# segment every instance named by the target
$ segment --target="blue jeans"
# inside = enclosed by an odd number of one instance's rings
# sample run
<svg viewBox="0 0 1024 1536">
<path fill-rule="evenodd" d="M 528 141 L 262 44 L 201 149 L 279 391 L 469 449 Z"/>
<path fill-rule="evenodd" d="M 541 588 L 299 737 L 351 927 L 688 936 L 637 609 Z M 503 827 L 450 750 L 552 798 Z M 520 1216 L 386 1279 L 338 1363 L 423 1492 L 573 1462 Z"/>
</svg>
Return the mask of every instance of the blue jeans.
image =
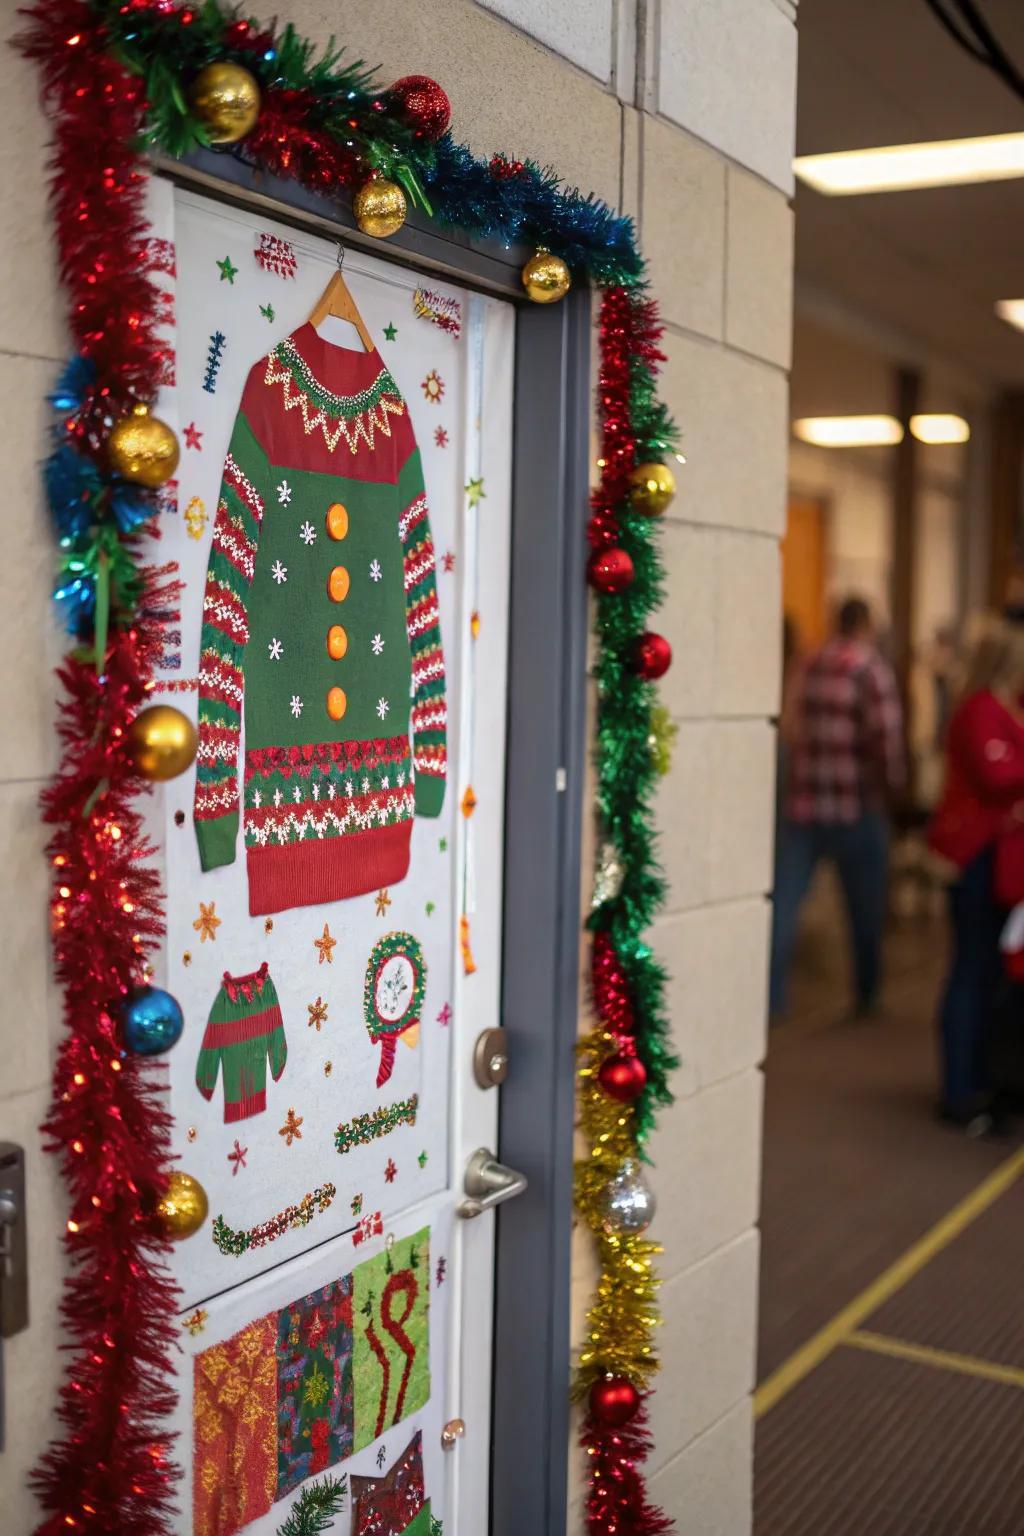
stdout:
<svg viewBox="0 0 1024 1536">
<path fill-rule="evenodd" d="M 999 940 L 1005 915 L 993 895 L 993 853 L 987 849 L 968 865 L 950 891 L 950 911 L 953 934 L 953 958 L 940 1013 L 943 1104 L 952 1113 L 968 1112 L 989 1089 L 987 1057 L 997 995 L 1003 979 Z"/>
<path fill-rule="evenodd" d="M 787 978 L 797 931 L 800 909 L 818 862 L 825 858 L 836 865 L 845 900 L 851 935 L 856 1005 L 859 1012 L 873 1007 L 879 986 L 882 941 L 887 902 L 889 830 L 885 817 L 876 812 L 865 812 L 851 823 L 804 823 L 782 818 L 779 824 L 776 858 L 770 987 L 771 1012 L 781 1011 L 785 1004 Z"/>
</svg>

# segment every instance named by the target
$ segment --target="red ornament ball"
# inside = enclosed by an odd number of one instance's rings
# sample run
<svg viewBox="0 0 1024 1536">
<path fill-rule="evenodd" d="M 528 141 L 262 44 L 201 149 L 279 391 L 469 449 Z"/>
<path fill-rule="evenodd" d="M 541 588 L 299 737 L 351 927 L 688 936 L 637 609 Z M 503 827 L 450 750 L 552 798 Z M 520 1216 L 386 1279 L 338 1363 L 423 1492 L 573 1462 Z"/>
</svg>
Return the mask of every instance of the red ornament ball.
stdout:
<svg viewBox="0 0 1024 1536">
<path fill-rule="evenodd" d="M 617 1052 L 604 1060 L 599 1068 L 598 1079 L 603 1092 L 616 1102 L 627 1103 L 638 1097 L 646 1085 L 647 1075 L 643 1062 L 637 1057 Z"/>
<path fill-rule="evenodd" d="M 589 560 L 587 573 L 589 582 L 596 590 L 608 594 L 616 594 L 624 590 L 634 581 L 634 564 L 627 551 L 618 546 L 596 549 Z"/>
<path fill-rule="evenodd" d="M 662 635 L 649 631 L 641 635 L 636 643 L 634 654 L 634 669 L 639 676 L 652 681 L 661 678 L 669 669 L 672 659 L 672 651 L 670 643 Z"/>
<path fill-rule="evenodd" d="M 437 82 L 424 75 L 410 75 L 400 79 L 391 86 L 388 95 L 391 102 L 405 121 L 431 142 L 439 139 L 447 131 L 451 116 L 450 100 Z"/>
<path fill-rule="evenodd" d="M 590 1410 L 595 1419 L 603 1425 L 614 1427 L 622 1427 L 632 1419 L 640 1407 L 641 1397 L 636 1387 L 626 1378 L 610 1376 L 595 1381 L 590 1390 L 589 1399 Z"/>
</svg>

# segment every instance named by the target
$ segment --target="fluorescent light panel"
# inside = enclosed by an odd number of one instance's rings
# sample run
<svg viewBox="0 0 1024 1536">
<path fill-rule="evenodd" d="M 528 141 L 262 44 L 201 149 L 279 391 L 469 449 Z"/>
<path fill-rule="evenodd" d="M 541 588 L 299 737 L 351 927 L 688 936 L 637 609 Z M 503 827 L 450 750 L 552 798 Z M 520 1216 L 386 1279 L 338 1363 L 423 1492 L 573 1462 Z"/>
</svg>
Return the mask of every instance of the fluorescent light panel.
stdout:
<svg viewBox="0 0 1024 1536">
<path fill-rule="evenodd" d="M 970 437 L 970 427 L 967 421 L 959 415 L 943 413 L 913 415 L 910 419 L 910 429 L 913 436 L 919 441 L 927 445 L 961 444 L 967 442 Z"/>
<path fill-rule="evenodd" d="M 998 316 L 1015 328 L 1024 331 L 1024 299 L 1009 299 L 997 301 L 995 308 Z"/>
<path fill-rule="evenodd" d="M 897 419 L 889 415 L 865 415 L 857 416 L 815 417 L 798 419 L 793 424 L 793 434 L 811 445 L 831 448 L 885 446 L 897 445 L 903 438 L 903 427 Z"/>
<path fill-rule="evenodd" d="M 794 167 L 796 176 L 823 194 L 843 196 L 1017 178 L 1024 176 L 1024 132 L 971 138 L 891 146 L 796 157 Z"/>
</svg>

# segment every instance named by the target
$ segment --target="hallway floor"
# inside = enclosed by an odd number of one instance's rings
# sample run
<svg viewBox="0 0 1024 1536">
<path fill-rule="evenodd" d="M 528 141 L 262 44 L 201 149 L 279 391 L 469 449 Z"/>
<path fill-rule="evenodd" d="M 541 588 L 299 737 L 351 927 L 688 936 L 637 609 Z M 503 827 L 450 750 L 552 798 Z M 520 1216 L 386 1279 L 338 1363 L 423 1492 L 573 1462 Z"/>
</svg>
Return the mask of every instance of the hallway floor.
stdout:
<svg viewBox="0 0 1024 1536">
<path fill-rule="evenodd" d="M 814 899 L 798 957 L 791 1017 L 772 1032 L 767 1063 L 759 1379 L 755 1477 L 755 1534 L 763 1536 L 1020 1536 L 1024 1525 L 1024 1156 L 1020 1139 L 972 1141 L 935 1120 L 933 1020 L 944 968 L 945 929 L 937 919 L 903 920 L 890 934 L 883 1018 L 869 1024 L 842 1023 L 846 962 L 834 893 L 827 885 Z"/>
</svg>

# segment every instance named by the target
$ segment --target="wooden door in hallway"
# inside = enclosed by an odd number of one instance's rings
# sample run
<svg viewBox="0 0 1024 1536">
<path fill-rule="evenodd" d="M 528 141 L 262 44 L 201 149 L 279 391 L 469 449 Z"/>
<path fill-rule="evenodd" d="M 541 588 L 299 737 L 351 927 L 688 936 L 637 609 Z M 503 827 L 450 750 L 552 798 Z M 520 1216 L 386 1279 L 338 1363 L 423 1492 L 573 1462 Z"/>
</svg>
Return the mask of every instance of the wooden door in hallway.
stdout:
<svg viewBox="0 0 1024 1536">
<path fill-rule="evenodd" d="M 786 533 L 782 542 L 783 612 L 795 630 L 794 641 L 799 652 L 812 649 L 824 642 L 826 626 L 825 579 L 825 504 L 819 499 L 790 496 L 788 504 Z"/>
</svg>

